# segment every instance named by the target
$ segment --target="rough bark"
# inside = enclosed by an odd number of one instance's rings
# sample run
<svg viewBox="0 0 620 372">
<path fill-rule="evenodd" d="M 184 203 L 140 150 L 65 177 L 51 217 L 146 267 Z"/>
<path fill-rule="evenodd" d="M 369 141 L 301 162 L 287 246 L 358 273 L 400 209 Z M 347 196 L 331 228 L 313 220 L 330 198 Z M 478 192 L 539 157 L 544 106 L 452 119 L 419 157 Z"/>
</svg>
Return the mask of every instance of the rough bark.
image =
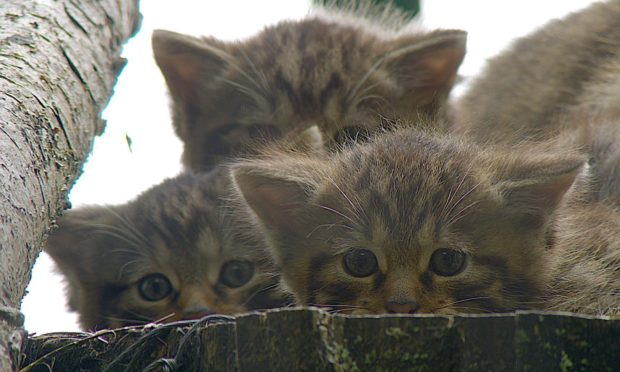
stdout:
<svg viewBox="0 0 620 372">
<path fill-rule="evenodd" d="M 142 328 L 135 327 L 89 334 L 49 334 L 31 338 L 27 343 L 24 366 L 27 371 L 47 371 L 50 366 L 55 370 L 97 370 L 120 371 L 151 370 L 216 371 L 410 371 L 563 371 L 574 370 L 613 371 L 620 365 L 620 319 L 590 318 L 548 313 L 522 313 L 498 315 L 424 316 L 395 316 L 357 317 L 328 314 L 322 311 L 297 309 L 255 313 L 234 318 L 212 317 L 197 321 Z"/>
<path fill-rule="evenodd" d="M 30 277 L 31 267 L 40 250 L 49 226 L 65 203 L 66 195 L 91 147 L 93 137 L 101 132 L 104 126 L 100 114 L 111 94 L 116 78 L 125 62 L 120 57 L 121 45 L 136 31 L 139 24 L 138 0 L 63 0 L 47 1 L 25 0 L 1 0 L 0 5 L 0 370 L 7 371 L 14 367 L 23 337 L 23 318 L 18 309 Z"/>
</svg>

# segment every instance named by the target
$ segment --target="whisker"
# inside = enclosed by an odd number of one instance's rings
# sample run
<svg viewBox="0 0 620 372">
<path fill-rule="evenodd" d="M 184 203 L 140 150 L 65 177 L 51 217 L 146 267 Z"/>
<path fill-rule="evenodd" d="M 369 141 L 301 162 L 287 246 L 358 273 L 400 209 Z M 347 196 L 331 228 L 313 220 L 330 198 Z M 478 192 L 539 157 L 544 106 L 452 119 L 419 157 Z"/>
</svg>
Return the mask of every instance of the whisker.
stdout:
<svg viewBox="0 0 620 372">
<path fill-rule="evenodd" d="M 466 307 L 460 306 L 462 307 L 453 307 L 453 309 L 457 310 L 466 310 L 464 311 L 459 311 L 460 312 L 472 312 L 473 309 L 476 313 L 477 312 L 488 314 L 492 314 L 496 312 L 482 308 L 476 307 Z"/>
<path fill-rule="evenodd" d="M 144 244 L 145 246 L 148 245 L 148 240 L 139 229 L 137 229 L 131 221 L 127 219 L 127 217 L 122 215 L 111 208 L 107 208 L 108 212 L 115 216 L 118 220 L 122 222 L 123 226 L 128 230 L 122 229 L 128 232 L 132 237 L 136 239 L 138 243 Z"/>
<path fill-rule="evenodd" d="M 143 320 L 139 319 L 119 318 L 121 317 L 106 316 L 105 319 L 124 323 L 123 325 L 127 324 L 138 325 L 142 325 L 147 324 L 150 322 Z"/>
<path fill-rule="evenodd" d="M 356 218 L 360 219 L 360 218 L 359 214 L 361 213 L 365 218 L 366 216 L 365 212 L 364 210 L 359 203 L 356 205 L 339 186 L 331 177 L 327 177 L 330 182 L 347 201 L 350 206 L 351 206 L 352 210 L 353 213 Z"/>
<path fill-rule="evenodd" d="M 255 291 L 247 297 L 246 301 L 243 302 L 242 305 L 243 306 L 247 305 L 250 301 L 260 293 L 269 291 L 278 287 L 279 285 L 280 284 L 276 283 L 275 284 L 264 287 L 262 287 Z"/>
<path fill-rule="evenodd" d="M 152 318 L 142 314 L 138 313 L 134 311 L 128 311 L 129 314 L 138 317 L 140 319 L 146 320 L 150 322 L 151 320 L 152 322 Z"/>
<path fill-rule="evenodd" d="M 467 213 L 464 212 L 466 212 L 480 203 L 480 201 L 475 201 L 460 210 L 459 209 L 459 213 L 449 219 L 446 223 L 446 225 L 451 225 L 455 223 L 459 220 L 467 216 Z"/>
<path fill-rule="evenodd" d="M 446 217 L 449 213 L 450 212 L 446 213 L 448 207 L 452 205 L 454 199 L 463 185 L 465 181 L 470 174 L 473 167 L 473 163 L 471 164 L 470 164 L 465 172 L 462 176 L 459 182 L 459 183 L 455 189 L 450 189 L 448 195 L 448 197 L 440 214 L 441 217 Z"/>
<path fill-rule="evenodd" d="M 368 81 L 370 77 L 386 60 L 385 56 L 380 57 L 366 72 L 353 88 L 346 96 L 345 101 L 349 105 L 354 101 L 363 85 Z"/>
<path fill-rule="evenodd" d="M 106 319 L 119 321 L 133 324 L 138 325 L 151 323 L 152 319 L 149 317 L 131 310 L 126 312 L 127 315 L 131 315 L 135 318 L 122 318 L 114 316 L 107 316 L 105 317 Z"/>
<path fill-rule="evenodd" d="M 478 183 L 475 185 L 469 190 L 460 197 L 448 211 L 446 215 L 446 216 L 450 216 L 459 205 L 481 185 L 481 183 Z M 450 221 L 453 218 L 449 218 Z"/>
<path fill-rule="evenodd" d="M 472 301 L 483 300 L 489 299 L 492 297 L 486 296 L 475 296 L 477 297 L 472 297 L 459 300 L 448 303 L 435 309 L 433 312 L 437 312 L 439 310 L 450 308 L 455 310 L 462 309 L 468 309 L 466 310 L 473 309 L 480 310 L 480 311 L 492 313 L 493 312 L 485 309 L 480 309 L 471 307 L 455 306 L 454 305 Z"/>
<path fill-rule="evenodd" d="M 361 308 L 357 307 L 348 307 L 350 308 L 334 309 L 328 310 L 329 314 L 330 313 L 336 314 L 343 313 L 353 310 L 357 310 Z"/>
<path fill-rule="evenodd" d="M 352 227 L 347 225 L 341 224 L 337 224 L 333 223 L 335 224 L 322 224 L 317 226 L 311 231 L 306 235 L 306 239 L 310 238 L 314 232 L 321 228 L 325 228 L 340 227 L 353 231 L 355 229 Z"/>
<path fill-rule="evenodd" d="M 125 269 L 130 266 L 137 263 L 141 262 L 143 260 L 138 259 L 134 259 L 129 261 L 124 264 L 119 268 L 117 276 L 117 280 L 120 280 Z"/>
<path fill-rule="evenodd" d="M 169 314 L 164 316 L 151 322 L 152 323 L 156 323 L 156 324 L 165 322 L 165 321 L 169 319 L 175 315 L 175 313 L 171 313 Z"/>
<path fill-rule="evenodd" d="M 264 92 L 269 92 L 270 90 L 269 85 L 269 81 L 266 77 L 263 71 L 260 71 L 256 66 L 253 60 L 251 59 L 243 48 L 240 48 L 240 52 L 241 52 L 244 58 L 249 65 L 256 78 L 260 80 L 260 83 L 252 78 L 252 80 L 258 89 Z"/>
<path fill-rule="evenodd" d="M 365 307 L 357 305 L 347 304 L 323 304 L 311 303 L 307 305 L 320 308 L 330 313 L 343 313 L 351 310 L 366 309 Z"/>
<path fill-rule="evenodd" d="M 351 218 L 340 212 L 332 208 L 322 205 L 318 205 L 319 208 L 330 211 L 340 216 L 353 223 L 355 223 L 355 221 Z"/>
<path fill-rule="evenodd" d="M 374 100 L 388 104 L 390 103 L 386 98 L 380 95 L 370 94 L 369 95 L 365 95 L 360 97 L 356 102 L 356 105 L 360 106 L 362 102 L 370 100 Z"/>
<path fill-rule="evenodd" d="M 230 65 L 247 79 L 251 83 L 260 91 L 265 88 L 260 84 L 249 74 L 236 63 L 235 59 L 231 55 L 231 57 L 228 61 Z M 243 54 L 244 58 L 250 65 L 254 72 L 256 72 L 256 68 L 254 64 L 249 57 L 241 47 L 241 53 Z"/>
<path fill-rule="evenodd" d="M 139 247 L 140 243 L 133 235 L 124 229 L 113 225 L 104 224 L 96 223 L 83 225 L 93 229 L 92 233 L 100 234 L 105 236 L 109 236 L 115 238 L 128 244 L 133 247 Z"/>
<path fill-rule="evenodd" d="M 311 304 L 308 306 L 325 307 L 335 307 L 354 308 L 363 308 L 363 307 L 358 305 L 342 304 Z"/>
</svg>

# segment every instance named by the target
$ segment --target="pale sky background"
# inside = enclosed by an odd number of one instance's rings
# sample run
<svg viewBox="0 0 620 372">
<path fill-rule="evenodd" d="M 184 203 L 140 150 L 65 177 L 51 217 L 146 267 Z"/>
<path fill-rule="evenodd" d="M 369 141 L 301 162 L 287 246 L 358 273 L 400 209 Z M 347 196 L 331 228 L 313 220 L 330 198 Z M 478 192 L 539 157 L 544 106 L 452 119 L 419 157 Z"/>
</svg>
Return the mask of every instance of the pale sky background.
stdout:
<svg viewBox="0 0 620 372">
<path fill-rule="evenodd" d="M 141 11 L 144 17 L 141 30 L 125 47 L 123 55 L 129 61 L 119 79 L 113 96 L 103 115 L 107 122 L 105 133 L 95 141 L 93 152 L 84 168 L 84 172 L 71 191 L 70 199 L 74 207 L 89 204 L 118 204 L 126 202 L 144 190 L 166 178 L 175 176 L 181 169 L 179 162 L 182 146 L 172 130 L 164 80 L 154 62 L 150 46 L 150 36 L 153 29 L 161 28 L 194 35 L 211 35 L 224 40 L 244 39 L 260 31 L 264 26 L 286 19 L 299 19 L 308 13 L 309 0 L 240 0 L 236 1 L 194 0 L 142 0 Z M 561 17 L 570 11 L 582 8 L 592 0 L 522 0 L 518 1 L 462 0 L 422 0 L 422 22 L 426 28 L 456 28 L 468 31 L 468 53 L 459 73 L 467 79 L 478 73 L 485 59 L 496 54 L 514 38 L 525 35 L 551 18 Z M 55 273 L 51 259 L 42 253 L 34 267 L 32 280 L 22 304 L 22 310 L 26 317 L 25 327 L 30 332 L 78 331 L 75 314 L 67 311 L 65 305 L 64 287 L 61 277 Z M 127 147 L 126 134 L 132 139 L 132 151 Z M 462 92 L 464 88 L 458 87 L 455 92 Z"/>
</svg>

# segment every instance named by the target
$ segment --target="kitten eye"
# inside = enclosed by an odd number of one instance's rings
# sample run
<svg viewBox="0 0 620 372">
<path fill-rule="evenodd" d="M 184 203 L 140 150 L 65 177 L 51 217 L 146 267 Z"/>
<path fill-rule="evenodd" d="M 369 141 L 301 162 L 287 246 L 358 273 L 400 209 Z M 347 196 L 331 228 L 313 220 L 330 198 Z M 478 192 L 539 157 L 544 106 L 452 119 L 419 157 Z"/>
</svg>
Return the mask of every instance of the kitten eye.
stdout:
<svg viewBox="0 0 620 372">
<path fill-rule="evenodd" d="M 465 253 L 455 250 L 443 248 L 435 251 L 432 255 L 430 261 L 430 269 L 440 276 L 453 276 L 461 272 L 465 265 Z"/>
<path fill-rule="evenodd" d="M 378 265 L 376 257 L 373 252 L 367 249 L 353 249 L 344 255 L 343 260 L 343 264 L 346 271 L 351 275 L 355 277 L 366 277 L 378 271 Z"/>
<path fill-rule="evenodd" d="M 156 273 L 158 274 L 152 274 L 145 277 L 140 280 L 138 287 L 140 294 L 145 300 L 150 301 L 158 301 L 168 296 L 172 291 L 172 286 L 169 280 L 162 274 Z"/>
<path fill-rule="evenodd" d="M 242 286 L 248 282 L 252 278 L 254 274 L 254 264 L 249 261 L 233 260 L 225 263 L 222 268 L 220 274 L 220 282 L 227 286 L 231 288 L 237 288 Z"/>
</svg>

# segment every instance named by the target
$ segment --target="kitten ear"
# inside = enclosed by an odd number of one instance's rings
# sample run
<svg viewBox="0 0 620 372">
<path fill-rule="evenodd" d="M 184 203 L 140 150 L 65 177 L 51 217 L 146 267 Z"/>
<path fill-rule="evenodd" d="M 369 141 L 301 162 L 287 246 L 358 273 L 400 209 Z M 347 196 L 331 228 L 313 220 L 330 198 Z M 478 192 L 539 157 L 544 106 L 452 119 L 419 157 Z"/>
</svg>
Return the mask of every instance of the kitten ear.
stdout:
<svg viewBox="0 0 620 372">
<path fill-rule="evenodd" d="M 102 308 L 99 285 L 103 285 L 103 276 L 115 274 L 106 272 L 112 264 L 106 264 L 102 259 L 102 255 L 107 247 L 105 242 L 100 241 L 100 235 L 93 233 L 99 225 L 109 225 L 113 217 L 109 208 L 92 206 L 66 211 L 58 220 L 58 227 L 51 231 L 48 237 L 44 251 L 50 255 L 65 278 L 67 283 L 69 307 L 73 310 L 78 311 L 81 325 L 87 330 L 106 323 L 100 317 Z"/>
<path fill-rule="evenodd" d="M 391 50 L 386 57 L 389 70 L 393 73 L 399 84 L 405 88 L 408 94 L 412 91 L 418 100 L 426 101 L 438 99 L 448 94 L 456 80 L 457 72 L 466 52 L 466 32 L 457 30 L 441 30 L 430 33 L 422 38 L 417 35 L 413 36 L 404 36 L 396 40 L 389 46 Z"/>
<path fill-rule="evenodd" d="M 209 43 L 207 40 L 164 30 L 154 30 L 152 36 L 152 46 L 155 60 L 164 76 L 173 98 L 179 98 L 184 102 L 189 101 L 195 96 L 204 76 L 214 77 L 219 76 L 226 65 L 225 58 L 225 52 L 218 48 L 219 41 L 213 40 Z"/>
<path fill-rule="evenodd" d="M 565 194 L 573 184 L 582 170 L 585 160 L 579 156 L 567 156 L 569 157 L 534 159 L 530 162 L 511 169 L 502 177 L 508 177 L 497 183 L 496 188 L 502 197 L 508 210 L 526 215 L 530 224 L 535 221 L 534 225 L 540 225 L 548 216 L 552 214 L 561 202 Z"/>
<path fill-rule="evenodd" d="M 90 261 L 95 259 L 95 253 L 98 249 L 98 235 L 92 233 L 100 225 L 110 225 L 110 221 L 112 217 L 111 213 L 107 207 L 92 206 L 65 211 L 58 221 L 58 227 L 51 231 L 49 235 L 44 249 L 54 260 L 64 275 L 68 278 L 71 283 L 75 280 L 80 280 L 87 277 L 90 273 Z"/>
<path fill-rule="evenodd" d="M 253 162 L 239 163 L 231 168 L 232 177 L 237 189 L 250 208 L 270 233 L 278 235 L 292 233 L 298 231 L 301 210 L 307 205 L 316 188 L 310 177 L 304 175 L 303 164 L 294 165 L 297 169 L 286 169 L 287 165 Z"/>
</svg>

